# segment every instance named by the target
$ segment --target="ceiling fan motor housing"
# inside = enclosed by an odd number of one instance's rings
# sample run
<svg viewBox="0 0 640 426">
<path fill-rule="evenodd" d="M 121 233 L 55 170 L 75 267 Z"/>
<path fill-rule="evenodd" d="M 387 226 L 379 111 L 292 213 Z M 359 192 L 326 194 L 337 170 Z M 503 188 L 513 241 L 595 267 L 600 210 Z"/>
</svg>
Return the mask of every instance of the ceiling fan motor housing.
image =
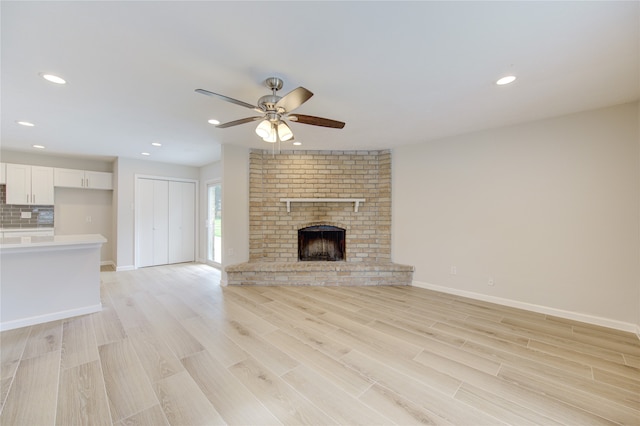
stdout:
<svg viewBox="0 0 640 426">
<path fill-rule="evenodd" d="M 276 106 L 277 102 L 282 98 L 274 94 L 270 95 L 266 95 L 261 97 L 258 101 L 258 106 L 266 112 L 272 111 L 276 111 Z M 284 112 L 283 108 L 282 111 L 277 112 Z"/>
</svg>

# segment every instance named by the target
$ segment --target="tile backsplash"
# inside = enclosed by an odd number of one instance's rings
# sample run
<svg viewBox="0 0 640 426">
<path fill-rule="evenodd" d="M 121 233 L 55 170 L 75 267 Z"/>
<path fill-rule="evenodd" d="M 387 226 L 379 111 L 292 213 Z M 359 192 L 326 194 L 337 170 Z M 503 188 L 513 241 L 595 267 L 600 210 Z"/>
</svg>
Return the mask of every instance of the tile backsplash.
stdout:
<svg viewBox="0 0 640 426">
<path fill-rule="evenodd" d="M 54 224 L 54 205 L 12 205 L 6 204 L 6 184 L 0 185 L 0 228 L 53 228 Z M 31 212 L 31 218 L 21 218 L 22 212 Z"/>
</svg>

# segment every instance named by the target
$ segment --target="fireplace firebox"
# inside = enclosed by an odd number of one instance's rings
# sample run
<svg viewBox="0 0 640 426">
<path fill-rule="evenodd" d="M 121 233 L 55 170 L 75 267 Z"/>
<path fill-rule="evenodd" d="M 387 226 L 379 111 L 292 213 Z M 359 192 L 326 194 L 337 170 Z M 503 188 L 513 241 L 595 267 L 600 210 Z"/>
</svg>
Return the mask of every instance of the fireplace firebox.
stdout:
<svg viewBox="0 0 640 426">
<path fill-rule="evenodd" d="M 298 253 L 300 261 L 341 261 L 345 260 L 345 229 L 333 226 L 325 225 L 319 225 L 302 228 L 298 230 Z"/>
</svg>

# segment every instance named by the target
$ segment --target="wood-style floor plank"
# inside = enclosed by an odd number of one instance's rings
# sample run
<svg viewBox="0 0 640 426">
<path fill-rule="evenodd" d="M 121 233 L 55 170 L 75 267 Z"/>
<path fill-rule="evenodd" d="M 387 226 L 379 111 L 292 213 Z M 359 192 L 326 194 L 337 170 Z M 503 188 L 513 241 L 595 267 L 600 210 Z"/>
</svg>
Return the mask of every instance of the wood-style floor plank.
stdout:
<svg viewBox="0 0 640 426">
<path fill-rule="evenodd" d="M 391 420 L 374 412 L 370 408 L 354 397 L 345 392 L 324 378 L 322 374 L 304 365 L 300 365 L 282 376 L 283 380 L 293 387 L 298 392 L 336 420 L 337 424 L 352 425 L 382 425 L 389 424 Z"/>
<path fill-rule="evenodd" d="M 71 318 L 63 323 L 62 334 L 62 369 L 70 368 L 94 361 L 99 359 L 96 342 L 96 338 L 92 321 L 90 316 L 80 316 L 82 317 Z"/>
<path fill-rule="evenodd" d="M 0 415 L 0 425 L 53 425 L 55 421 L 59 372 L 60 368 L 60 350 L 47 351 L 38 356 L 22 360 L 16 371 L 12 386 Z M 47 348 L 51 346 L 36 344 L 38 348 Z"/>
<path fill-rule="evenodd" d="M 215 406 L 226 423 L 241 425 L 277 425 L 281 424 L 275 417 L 225 366 L 221 364 L 206 351 L 203 351 L 185 358 L 182 361 L 186 369 L 210 402 Z"/>
<path fill-rule="evenodd" d="M 169 423 L 173 425 L 222 425 L 226 423 L 188 373 L 184 371 L 159 381 L 154 384 L 154 388 L 163 411 Z"/>
<path fill-rule="evenodd" d="M 138 358 L 132 343 L 127 338 L 117 342 L 110 343 L 99 347 L 99 352 L 110 409 L 113 420 L 117 421 L 131 416 L 158 403 L 150 382 Z"/>
<path fill-rule="evenodd" d="M 373 382 L 352 369 L 348 368 L 345 364 L 315 349 L 292 336 L 280 330 L 268 334 L 264 336 L 266 340 L 280 347 L 284 348 L 291 357 L 298 360 L 304 364 L 313 367 L 313 369 L 322 373 L 323 377 L 331 382 L 345 392 L 355 397 L 359 396 L 369 388 L 370 388 Z"/>
<path fill-rule="evenodd" d="M 392 419 L 395 424 L 404 425 L 412 425 L 416 424 L 427 425 L 438 425 L 443 426 L 452 425 L 454 424 L 436 415 L 417 403 L 415 403 L 403 396 L 385 387 L 375 383 L 371 388 L 358 398 L 374 411 L 382 415 Z"/>
<path fill-rule="evenodd" d="M 39 356 L 52 351 L 58 351 L 61 349 L 62 337 L 62 321 L 55 321 L 47 323 L 33 326 L 25 347 L 22 359 L 27 359 Z"/>
<path fill-rule="evenodd" d="M 62 426 L 71 425 L 111 425 L 112 423 L 100 362 L 97 360 L 63 370 L 60 375 L 59 394 L 57 406 L 56 425 Z"/>
<path fill-rule="evenodd" d="M 336 424 L 336 420 L 328 416 L 325 412 L 314 405 L 293 389 L 279 377 L 270 371 L 253 358 L 249 358 L 230 367 L 230 371 L 264 404 L 279 421 L 285 424 L 319 425 Z"/>
<path fill-rule="evenodd" d="M 142 411 L 114 424 L 117 426 L 169 426 L 169 423 L 159 404 Z"/>
<path fill-rule="evenodd" d="M 461 425 L 473 424 L 478 425 L 487 425 L 504 424 L 499 420 L 454 399 L 448 392 L 444 393 L 410 377 L 388 366 L 381 362 L 358 351 L 354 350 L 342 358 L 345 363 L 365 376 L 396 393 L 403 395 L 409 400 L 448 422 Z"/>
<path fill-rule="evenodd" d="M 24 327 L 18 329 L 10 330 L 0 333 L 0 378 L 3 379 L 12 378 L 19 362 L 22 357 L 32 327 Z"/>
<path fill-rule="evenodd" d="M 127 331 L 128 337 L 134 348 L 149 379 L 152 383 L 185 370 L 177 357 L 169 348 L 165 342 L 161 339 L 152 331 L 150 325 L 128 329 Z"/>
<path fill-rule="evenodd" d="M 180 264 L 101 274 L 102 312 L 0 333 L 0 425 L 169 425 L 218 424 L 247 425 L 309 424 L 556 425 L 640 425 L 640 342 L 634 334 L 415 287 L 398 286 L 352 287 L 220 287 L 220 271 L 201 264 Z"/>
<path fill-rule="evenodd" d="M 108 297 L 102 297 L 102 309 L 101 311 L 91 315 L 96 339 L 96 344 L 99 346 L 110 343 L 119 341 L 127 337 L 121 322 Z"/>
</svg>

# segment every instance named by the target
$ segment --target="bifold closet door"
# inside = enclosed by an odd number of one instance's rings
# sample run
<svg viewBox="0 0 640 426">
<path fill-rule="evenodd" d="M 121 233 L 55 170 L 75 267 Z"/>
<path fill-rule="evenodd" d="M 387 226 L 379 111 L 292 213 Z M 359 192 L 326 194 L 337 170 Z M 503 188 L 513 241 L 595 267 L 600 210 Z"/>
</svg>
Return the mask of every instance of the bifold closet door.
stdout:
<svg viewBox="0 0 640 426">
<path fill-rule="evenodd" d="M 169 245 L 168 242 L 169 226 L 168 222 L 169 198 L 169 182 L 165 180 L 146 179 L 140 178 L 138 181 L 138 222 L 139 230 L 138 234 L 139 258 L 139 266 L 141 267 L 166 264 L 169 263 L 168 250 Z"/>
<path fill-rule="evenodd" d="M 195 260 L 195 183 L 189 182 L 169 181 L 169 188 L 169 263 L 174 263 L 191 262 Z"/>
</svg>

